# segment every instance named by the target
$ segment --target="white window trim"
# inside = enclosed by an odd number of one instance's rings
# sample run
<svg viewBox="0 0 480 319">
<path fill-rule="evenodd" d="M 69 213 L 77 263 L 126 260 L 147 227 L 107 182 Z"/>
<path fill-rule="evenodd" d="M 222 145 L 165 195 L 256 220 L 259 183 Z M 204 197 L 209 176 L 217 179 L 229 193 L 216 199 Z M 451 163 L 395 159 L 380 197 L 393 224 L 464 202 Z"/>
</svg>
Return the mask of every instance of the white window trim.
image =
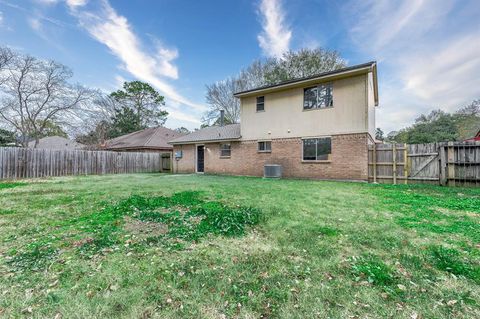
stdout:
<svg viewBox="0 0 480 319">
<path fill-rule="evenodd" d="M 222 158 L 231 158 L 232 149 L 232 145 L 229 141 L 228 143 L 226 142 L 222 142 L 224 143 L 219 143 L 219 157 Z M 221 145 L 224 145 L 222 144 L 226 144 L 230 145 L 230 155 L 226 156 L 227 155 L 222 155 L 222 150 Z"/>
<path fill-rule="evenodd" d="M 265 112 L 265 95 L 259 95 L 261 96 L 256 96 L 255 101 L 255 109 L 257 113 L 260 113 Z M 263 110 L 258 110 L 257 106 L 258 104 L 257 100 L 259 97 L 263 97 Z"/>
<path fill-rule="evenodd" d="M 271 153 L 272 151 L 272 140 L 257 140 L 257 152 L 260 153 Z M 271 149 L 269 150 L 260 150 L 259 147 L 259 143 L 262 142 L 270 142 Z"/>
</svg>

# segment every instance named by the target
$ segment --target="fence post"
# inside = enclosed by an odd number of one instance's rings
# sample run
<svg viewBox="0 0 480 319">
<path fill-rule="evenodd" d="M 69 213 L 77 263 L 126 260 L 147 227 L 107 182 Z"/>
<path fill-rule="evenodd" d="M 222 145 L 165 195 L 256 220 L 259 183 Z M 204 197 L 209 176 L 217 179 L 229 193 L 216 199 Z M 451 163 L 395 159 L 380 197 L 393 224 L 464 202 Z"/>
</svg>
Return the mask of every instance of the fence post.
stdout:
<svg viewBox="0 0 480 319">
<path fill-rule="evenodd" d="M 404 143 L 404 172 L 405 184 L 408 184 L 408 156 L 407 145 L 408 144 Z"/>
<path fill-rule="evenodd" d="M 439 157 L 440 161 L 439 166 L 440 164 L 440 185 L 444 185 L 443 186 L 447 185 L 448 180 L 447 171 L 446 149 L 445 147 L 446 146 L 440 146 L 438 150 L 438 151 L 440 155 Z"/>
<path fill-rule="evenodd" d="M 393 168 L 393 184 L 397 184 L 397 168 L 396 151 L 396 143 L 395 143 L 393 144 L 392 145 L 392 150 Z"/>
<path fill-rule="evenodd" d="M 374 141 L 373 148 L 372 157 L 373 163 L 372 161 L 373 167 L 373 182 L 376 183 L 377 183 L 377 171 L 376 164 L 377 160 L 376 155 L 376 144 Z"/>
<path fill-rule="evenodd" d="M 452 142 L 448 142 L 447 166 L 447 171 L 448 173 L 446 177 L 447 177 L 447 183 L 450 185 L 455 186 L 456 183 L 455 178 L 455 154 L 454 143 Z"/>
</svg>

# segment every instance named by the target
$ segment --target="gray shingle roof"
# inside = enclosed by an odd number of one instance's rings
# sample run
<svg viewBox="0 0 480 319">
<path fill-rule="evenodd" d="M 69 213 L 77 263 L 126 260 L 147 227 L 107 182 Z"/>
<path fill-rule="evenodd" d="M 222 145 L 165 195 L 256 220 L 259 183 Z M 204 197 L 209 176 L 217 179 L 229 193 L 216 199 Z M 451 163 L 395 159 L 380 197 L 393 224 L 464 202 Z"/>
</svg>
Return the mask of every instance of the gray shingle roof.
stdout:
<svg viewBox="0 0 480 319">
<path fill-rule="evenodd" d="M 83 149 L 84 145 L 60 136 L 49 136 L 51 137 L 46 137 L 39 139 L 39 142 L 36 149 L 51 149 L 64 150 L 68 150 Z M 28 148 L 33 148 L 35 144 L 35 140 L 28 142 Z"/>
<path fill-rule="evenodd" d="M 240 129 L 240 124 L 229 124 L 231 125 L 219 126 L 215 126 L 207 127 L 191 133 L 187 135 L 173 139 L 168 143 L 172 144 L 185 144 L 199 142 L 217 141 L 226 140 L 235 140 L 241 138 Z"/>
<path fill-rule="evenodd" d="M 172 149 L 172 146 L 168 144 L 169 141 L 175 138 L 185 135 L 184 133 L 180 133 L 164 127 L 157 127 L 153 128 L 148 128 L 144 130 L 138 131 L 125 135 L 106 141 L 105 149 Z"/>
</svg>

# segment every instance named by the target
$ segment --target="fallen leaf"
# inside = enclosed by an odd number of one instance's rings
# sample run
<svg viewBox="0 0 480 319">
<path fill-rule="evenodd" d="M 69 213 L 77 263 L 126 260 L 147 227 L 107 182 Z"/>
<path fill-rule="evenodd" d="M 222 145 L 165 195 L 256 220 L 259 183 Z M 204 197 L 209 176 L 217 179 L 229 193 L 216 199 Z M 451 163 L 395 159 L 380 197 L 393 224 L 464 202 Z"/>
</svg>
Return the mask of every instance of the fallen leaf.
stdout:
<svg viewBox="0 0 480 319">
<path fill-rule="evenodd" d="M 33 313 L 33 310 L 31 306 L 26 308 L 25 308 L 22 310 L 20 311 L 25 314 L 28 313 L 30 314 Z"/>
<path fill-rule="evenodd" d="M 447 303 L 448 306 L 453 306 L 459 301 L 455 300 L 449 300 Z"/>
<path fill-rule="evenodd" d="M 406 286 L 402 285 L 403 284 L 399 284 L 397 285 L 398 289 L 399 289 L 403 291 L 407 290 L 406 289 Z"/>
</svg>

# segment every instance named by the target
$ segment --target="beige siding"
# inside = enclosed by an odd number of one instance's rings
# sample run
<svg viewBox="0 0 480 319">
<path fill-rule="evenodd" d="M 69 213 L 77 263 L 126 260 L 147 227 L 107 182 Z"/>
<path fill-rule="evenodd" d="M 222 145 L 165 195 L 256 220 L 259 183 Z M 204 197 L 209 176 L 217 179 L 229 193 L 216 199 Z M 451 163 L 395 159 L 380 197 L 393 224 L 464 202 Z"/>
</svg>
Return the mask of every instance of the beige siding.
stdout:
<svg viewBox="0 0 480 319">
<path fill-rule="evenodd" d="M 367 90 L 368 96 L 367 95 L 368 109 L 368 131 L 373 139 L 374 137 L 375 139 L 375 133 L 376 129 L 375 124 L 375 113 L 376 109 L 374 95 L 374 88 L 373 75 L 370 71 L 368 74 Z"/>
<path fill-rule="evenodd" d="M 265 112 L 256 112 L 255 97 L 246 97 L 241 100 L 241 124 L 242 140 L 249 140 L 279 138 L 285 138 L 354 133 L 364 133 L 368 131 L 366 74 L 354 77 L 333 81 L 333 90 L 334 108 L 303 111 L 303 88 L 295 88 L 265 95 Z"/>
</svg>

